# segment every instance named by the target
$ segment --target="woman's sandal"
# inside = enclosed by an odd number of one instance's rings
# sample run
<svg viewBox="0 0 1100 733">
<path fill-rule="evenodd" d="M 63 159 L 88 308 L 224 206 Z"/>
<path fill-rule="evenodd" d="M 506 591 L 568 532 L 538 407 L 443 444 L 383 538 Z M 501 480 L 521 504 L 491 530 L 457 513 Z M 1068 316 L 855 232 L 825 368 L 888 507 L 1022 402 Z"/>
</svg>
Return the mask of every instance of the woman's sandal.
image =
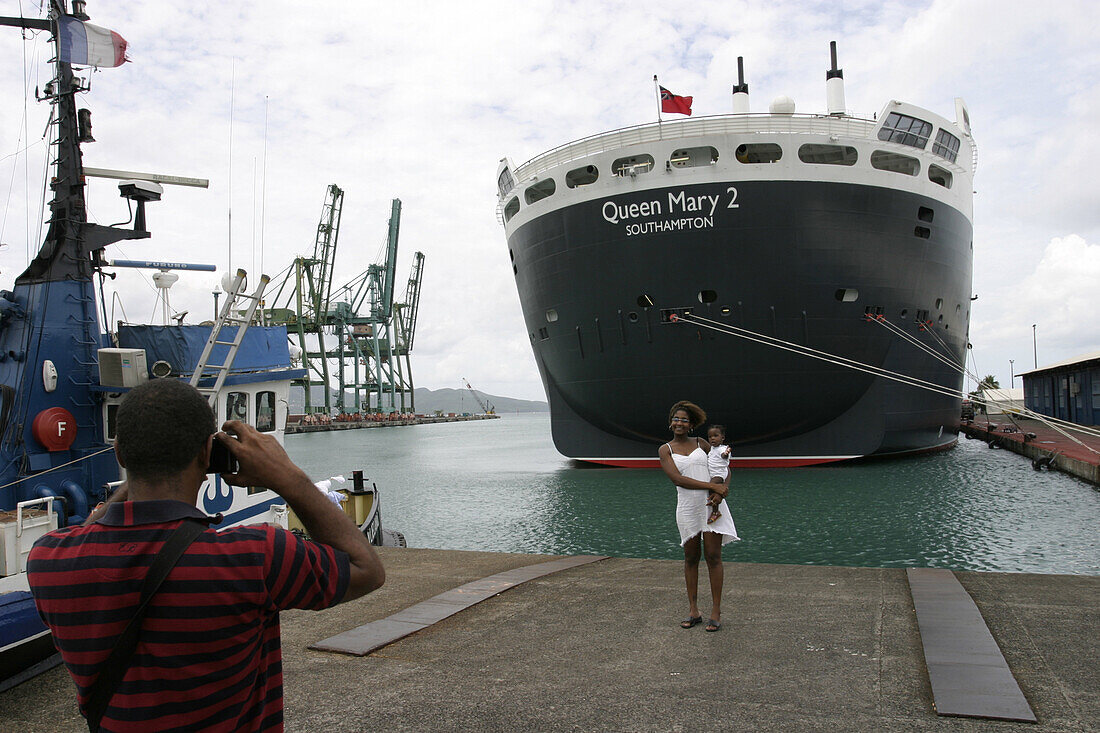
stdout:
<svg viewBox="0 0 1100 733">
<path fill-rule="evenodd" d="M 680 626 L 685 629 L 689 629 L 703 622 L 702 616 L 696 616 L 694 617 L 689 617 L 680 622 Z"/>
<path fill-rule="evenodd" d="M 710 632 L 717 632 L 721 627 L 721 622 L 713 619 L 709 619 L 705 628 L 705 631 Z"/>
</svg>

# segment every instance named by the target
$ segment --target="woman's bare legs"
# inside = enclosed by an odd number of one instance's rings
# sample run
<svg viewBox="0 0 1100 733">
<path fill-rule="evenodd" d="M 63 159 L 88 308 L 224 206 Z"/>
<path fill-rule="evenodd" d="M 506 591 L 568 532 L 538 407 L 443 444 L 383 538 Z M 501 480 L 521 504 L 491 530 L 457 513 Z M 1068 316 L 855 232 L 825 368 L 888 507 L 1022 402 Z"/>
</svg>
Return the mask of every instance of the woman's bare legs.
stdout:
<svg viewBox="0 0 1100 733">
<path fill-rule="evenodd" d="M 712 599 L 712 608 L 709 618 L 714 621 L 721 621 L 721 598 L 724 580 L 724 569 L 722 559 L 722 543 L 723 535 L 716 532 L 703 532 L 702 537 L 703 552 L 707 563 Z M 697 580 L 697 563 L 696 565 L 696 582 Z M 689 598 L 691 594 L 689 589 Z"/>
<path fill-rule="evenodd" d="M 699 565 L 701 554 L 701 537 L 697 535 L 687 541 L 683 546 L 685 558 L 684 571 L 686 587 L 689 603 L 689 617 L 694 618 L 700 616 L 697 603 Z"/>
</svg>

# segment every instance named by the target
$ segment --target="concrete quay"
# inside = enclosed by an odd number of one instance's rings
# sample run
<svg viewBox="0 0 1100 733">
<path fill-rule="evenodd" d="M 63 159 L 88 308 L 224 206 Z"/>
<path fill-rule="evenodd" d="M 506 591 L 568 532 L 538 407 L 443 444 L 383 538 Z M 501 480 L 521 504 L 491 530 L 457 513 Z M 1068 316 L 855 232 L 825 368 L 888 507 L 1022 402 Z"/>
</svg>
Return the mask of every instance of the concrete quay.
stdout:
<svg viewBox="0 0 1100 733">
<path fill-rule="evenodd" d="M 825 731 L 1099 731 L 1100 722 L 1100 576 L 1084 576 L 956 572 L 956 576 L 974 600 L 1038 719 L 1038 724 L 944 717 L 936 715 L 913 604 L 904 569 L 888 569 L 727 563 L 722 629 L 715 633 L 677 627 L 686 613 L 681 562 L 612 558 L 533 579 L 362 658 L 307 649 L 310 644 L 396 612 L 468 582 L 553 557 L 403 548 L 380 548 L 388 573 L 386 586 L 375 594 L 324 612 L 286 612 L 282 619 L 287 731 Z M 0 695 L 0 717 L 7 731 L 85 731 L 67 672 L 61 667 Z M 710 599 L 703 571 L 700 599 Z"/>
<path fill-rule="evenodd" d="M 406 418 L 384 419 L 377 420 L 367 419 L 336 421 L 320 424 L 307 424 L 300 422 L 287 422 L 285 429 L 285 435 L 308 433 L 374 428 L 432 424 L 450 422 L 458 422 L 478 420 L 500 419 L 498 414 L 466 414 L 464 415 L 448 415 L 434 416 L 418 415 Z"/>
<path fill-rule="evenodd" d="M 964 421 L 960 426 L 960 431 L 969 439 L 977 439 L 1014 452 L 1034 461 L 1050 462 L 1050 468 L 1075 476 L 1095 485 L 1100 485 L 1100 438 L 1072 431 L 1066 431 L 1072 438 L 1037 420 L 1016 417 L 1014 421 L 1006 416 L 990 416 L 982 415 L 973 421 Z"/>
</svg>

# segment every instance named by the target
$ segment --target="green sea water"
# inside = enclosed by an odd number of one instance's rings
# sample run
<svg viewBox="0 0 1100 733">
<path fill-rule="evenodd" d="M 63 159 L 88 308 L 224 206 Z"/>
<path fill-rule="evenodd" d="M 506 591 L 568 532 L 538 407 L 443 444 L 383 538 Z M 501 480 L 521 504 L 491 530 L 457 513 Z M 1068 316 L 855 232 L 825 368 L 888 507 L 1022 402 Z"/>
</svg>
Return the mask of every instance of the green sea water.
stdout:
<svg viewBox="0 0 1100 733">
<path fill-rule="evenodd" d="M 955 450 L 904 459 L 797 469 L 735 469 L 729 501 L 742 541 L 725 546 L 726 561 L 885 567 L 915 566 L 987 571 L 1100 574 L 1100 489 L 1061 473 L 1035 472 L 1026 458 L 1003 450 L 990 450 L 983 442 L 961 439 Z M 547 414 L 515 414 L 492 420 L 287 436 L 286 445 L 291 457 L 317 479 L 361 469 L 381 491 L 384 526 L 402 532 L 412 547 L 551 554 L 591 554 L 660 559 L 682 559 L 674 516 L 676 490 L 660 470 L 591 467 L 564 459 L 553 448 Z"/>
</svg>

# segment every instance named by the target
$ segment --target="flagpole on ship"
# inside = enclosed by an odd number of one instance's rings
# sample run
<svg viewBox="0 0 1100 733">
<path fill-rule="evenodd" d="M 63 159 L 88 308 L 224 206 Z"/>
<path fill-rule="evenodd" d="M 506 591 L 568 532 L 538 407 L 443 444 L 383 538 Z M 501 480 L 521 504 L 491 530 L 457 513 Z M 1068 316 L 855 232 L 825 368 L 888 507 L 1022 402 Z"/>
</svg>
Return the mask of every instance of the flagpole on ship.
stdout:
<svg viewBox="0 0 1100 733">
<path fill-rule="evenodd" d="M 653 79 L 654 83 L 656 99 L 659 135 L 659 139 L 663 139 L 663 135 L 661 125 L 661 98 L 660 89 L 658 81 L 658 76 L 654 75 Z"/>
</svg>

